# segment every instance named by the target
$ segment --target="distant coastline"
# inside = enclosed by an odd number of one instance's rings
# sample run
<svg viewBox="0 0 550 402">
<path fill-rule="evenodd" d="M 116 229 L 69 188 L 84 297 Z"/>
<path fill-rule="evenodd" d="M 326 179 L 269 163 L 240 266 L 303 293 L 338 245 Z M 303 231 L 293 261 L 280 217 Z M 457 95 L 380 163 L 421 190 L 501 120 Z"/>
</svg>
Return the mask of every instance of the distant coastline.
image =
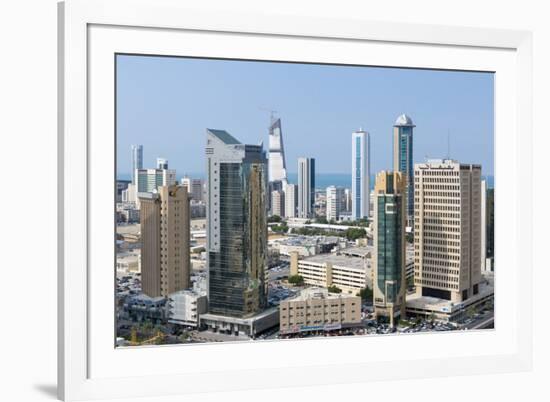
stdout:
<svg viewBox="0 0 550 402">
<path fill-rule="evenodd" d="M 332 185 L 347 188 L 351 188 L 351 174 L 343 173 L 318 173 L 316 176 L 316 180 L 315 187 L 318 189 L 323 189 Z M 187 176 L 194 178 L 206 179 L 206 173 L 187 173 L 182 175 L 178 174 L 176 179 L 180 180 L 182 177 Z M 118 180 L 131 180 L 131 173 L 121 173 L 116 175 Z M 488 188 L 494 188 L 494 178 L 493 174 L 488 176 L 482 176 L 487 180 Z M 297 173 L 288 173 L 288 179 L 290 183 L 297 184 Z M 371 174 L 371 179 L 370 184 L 372 189 L 374 188 L 375 176 Z"/>
</svg>

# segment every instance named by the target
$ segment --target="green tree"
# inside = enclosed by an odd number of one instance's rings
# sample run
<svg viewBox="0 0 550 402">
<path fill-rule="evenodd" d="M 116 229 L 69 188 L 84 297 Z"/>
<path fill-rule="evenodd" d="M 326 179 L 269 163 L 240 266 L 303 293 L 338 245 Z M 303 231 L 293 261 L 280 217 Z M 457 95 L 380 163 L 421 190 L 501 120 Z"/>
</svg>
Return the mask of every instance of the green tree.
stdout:
<svg viewBox="0 0 550 402">
<path fill-rule="evenodd" d="M 288 227 L 286 223 L 287 222 L 282 222 L 281 224 L 274 226 L 271 227 L 272 231 L 280 233 L 285 233 L 288 231 Z"/>
<path fill-rule="evenodd" d="M 316 223 L 323 224 L 327 224 L 328 222 L 326 216 L 318 216 L 316 219 Z"/>
<path fill-rule="evenodd" d="M 300 275 L 292 275 L 288 277 L 288 282 L 291 284 L 299 286 L 303 285 L 304 281 L 303 277 Z"/>
<path fill-rule="evenodd" d="M 341 289 L 334 285 L 332 285 L 328 287 L 328 291 L 331 293 L 341 293 L 342 291 Z"/>
<path fill-rule="evenodd" d="M 366 232 L 365 229 L 355 228 L 348 228 L 345 233 L 346 238 L 349 240 L 355 240 L 360 238 L 364 238 L 366 236 Z"/>
<path fill-rule="evenodd" d="M 362 300 L 372 302 L 373 296 L 373 292 L 371 288 L 367 287 L 364 288 L 359 291 L 358 296 L 360 296 Z"/>
<path fill-rule="evenodd" d="M 277 223 L 282 221 L 281 217 L 277 215 L 273 215 L 269 217 L 268 218 L 268 223 Z"/>
</svg>

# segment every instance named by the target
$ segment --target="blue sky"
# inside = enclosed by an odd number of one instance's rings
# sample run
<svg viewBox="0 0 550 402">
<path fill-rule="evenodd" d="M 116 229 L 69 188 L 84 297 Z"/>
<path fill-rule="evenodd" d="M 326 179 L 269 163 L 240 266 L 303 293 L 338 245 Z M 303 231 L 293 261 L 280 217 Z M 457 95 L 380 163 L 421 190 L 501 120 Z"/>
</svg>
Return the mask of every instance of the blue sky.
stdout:
<svg viewBox="0 0 550 402">
<path fill-rule="evenodd" d="M 130 172 L 131 161 L 130 144 L 144 145 L 144 167 L 154 167 L 157 156 L 166 158 L 179 175 L 204 171 L 205 128 L 225 129 L 242 142 L 256 144 L 262 141 L 267 149 L 269 113 L 261 108 L 274 109 L 281 118 L 288 171 L 296 172 L 298 156 L 316 157 L 317 173 L 349 173 L 351 168 L 351 132 L 361 127 L 371 133 L 371 173 L 392 167 L 392 125 L 399 114 L 407 113 L 416 125 L 414 136 L 414 162 L 447 155 L 447 138 L 449 133 L 451 157 L 462 162 L 482 164 L 484 175 L 493 175 L 494 134 L 494 78 L 492 73 L 484 73 L 321 65 L 135 56 L 117 56 L 117 172 L 122 175 Z"/>
</svg>

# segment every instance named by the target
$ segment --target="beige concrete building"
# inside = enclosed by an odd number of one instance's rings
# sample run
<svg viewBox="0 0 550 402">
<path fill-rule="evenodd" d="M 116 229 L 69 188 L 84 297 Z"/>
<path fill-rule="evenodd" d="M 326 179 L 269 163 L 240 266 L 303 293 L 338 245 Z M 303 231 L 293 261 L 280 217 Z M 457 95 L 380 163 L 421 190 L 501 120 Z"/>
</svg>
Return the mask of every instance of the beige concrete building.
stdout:
<svg viewBox="0 0 550 402">
<path fill-rule="evenodd" d="M 279 307 L 279 312 L 280 330 L 281 334 L 288 334 L 313 331 L 327 331 L 356 326 L 361 324 L 361 297 L 344 294 L 330 294 L 327 289 L 317 288 L 310 288 L 302 291 L 300 295 L 295 298 L 288 300 L 283 300 Z"/>
<path fill-rule="evenodd" d="M 366 259 L 342 255 L 330 254 L 322 254 L 298 260 L 296 254 L 291 254 L 291 260 L 290 273 L 302 276 L 306 284 L 323 287 L 329 287 L 333 285 L 341 289 L 343 293 L 356 294 L 363 288 L 372 286 L 370 270 Z"/>
<path fill-rule="evenodd" d="M 415 165 L 415 269 L 414 278 L 417 295 L 430 296 L 457 302 L 461 302 L 478 293 L 481 276 L 481 166 L 460 163 L 452 160 L 436 160 Z"/>
<path fill-rule="evenodd" d="M 188 288 L 190 284 L 190 230 L 189 197 L 186 187 L 173 185 L 159 187 L 157 192 L 139 194 L 141 205 L 141 235 L 142 243 L 141 256 L 142 292 L 151 297 L 166 296 L 172 293 Z"/>
<path fill-rule="evenodd" d="M 377 174 L 375 187 L 374 224 L 374 249 L 372 265 L 373 269 L 373 293 L 375 314 L 378 319 L 382 318 L 389 321 L 390 326 L 395 326 L 400 318 L 405 318 L 406 270 L 406 248 L 405 233 L 407 209 L 406 204 L 406 180 L 401 172 L 383 172 Z"/>
</svg>

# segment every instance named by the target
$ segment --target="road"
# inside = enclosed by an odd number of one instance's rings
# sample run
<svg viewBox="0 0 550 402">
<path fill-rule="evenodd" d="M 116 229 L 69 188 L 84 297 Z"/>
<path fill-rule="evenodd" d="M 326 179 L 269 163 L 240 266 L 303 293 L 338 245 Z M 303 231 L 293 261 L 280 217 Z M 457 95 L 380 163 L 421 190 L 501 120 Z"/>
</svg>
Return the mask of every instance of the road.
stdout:
<svg viewBox="0 0 550 402">
<path fill-rule="evenodd" d="M 464 326 L 463 328 L 468 329 L 480 329 L 489 328 L 493 326 L 494 326 L 494 312 L 489 312 L 486 316 L 480 317 L 479 318 Z"/>
<path fill-rule="evenodd" d="M 275 269 L 270 269 L 268 272 L 268 278 L 269 282 L 271 282 L 282 278 L 289 275 L 289 267 L 288 265 L 282 268 L 281 268 L 277 271 L 273 270 Z"/>
</svg>

